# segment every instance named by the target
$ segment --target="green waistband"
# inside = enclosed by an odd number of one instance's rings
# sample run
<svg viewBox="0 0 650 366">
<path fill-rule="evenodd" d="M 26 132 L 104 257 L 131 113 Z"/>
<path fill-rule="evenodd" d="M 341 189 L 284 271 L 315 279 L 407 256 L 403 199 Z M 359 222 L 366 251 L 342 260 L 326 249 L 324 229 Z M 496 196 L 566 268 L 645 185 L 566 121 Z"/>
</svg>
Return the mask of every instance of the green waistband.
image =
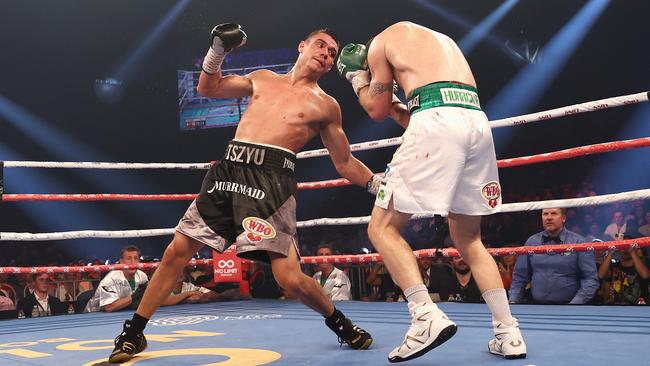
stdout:
<svg viewBox="0 0 650 366">
<path fill-rule="evenodd" d="M 449 106 L 477 110 L 481 110 L 477 90 L 474 86 L 453 82 L 435 82 L 415 89 L 409 95 L 407 104 L 408 110 L 411 115 L 417 112 L 431 108 L 443 106 Z"/>
</svg>

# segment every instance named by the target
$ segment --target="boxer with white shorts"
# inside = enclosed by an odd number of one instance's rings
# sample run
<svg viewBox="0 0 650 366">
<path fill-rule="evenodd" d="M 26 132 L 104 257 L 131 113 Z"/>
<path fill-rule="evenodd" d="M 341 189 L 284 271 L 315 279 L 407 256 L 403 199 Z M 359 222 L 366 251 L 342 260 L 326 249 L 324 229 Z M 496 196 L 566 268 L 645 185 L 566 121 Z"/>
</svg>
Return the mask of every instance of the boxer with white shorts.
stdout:
<svg viewBox="0 0 650 366">
<path fill-rule="evenodd" d="M 450 212 L 468 215 L 486 215 L 496 213 L 501 202 L 500 188 L 492 135 L 486 116 L 480 109 L 476 89 L 468 85 L 451 82 L 436 82 L 414 90 L 409 98 L 411 116 L 408 128 L 403 135 L 403 142 L 394 155 L 387 169 L 381 189 L 376 202 L 378 206 L 386 208 L 391 196 L 396 211 L 404 213 L 426 213 L 446 215 Z M 455 100 L 443 101 L 441 92 L 466 97 L 460 103 Z"/>
<path fill-rule="evenodd" d="M 390 163 L 378 192 L 368 229 L 369 237 L 395 281 L 404 291 L 413 320 L 402 343 L 389 354 L 389 362 L 402 362 L 418 357 L 448 340 L 455 334 L 457 327 L 431 300 L 418 269 L 417 263 L 408 244 L 401 235 L 401 231 L 413 214 L 431 213 L 448 215 L 450 232 L 453 242 L 470 268 L 492 315 L 495 338 L 488 342 L 489 352 L 509 358 L 526 358 L 526 347 L 516 319 L 512 317 L 507 298 L 496 264 L 481 242 L 480 231 L 481 216 L 498 212 L 501 202 L 501 193 L 491 132 L 485 115 L 481 110 L 475 81 L 469 65 L 455 42 L 443 34 L 410 22 L 399 22 L 389 27 L 365 44 L 349 44 L 343 48 L 337 62 L 337 69 L 352 85 L 361 105 L 375 121 L 380 122 L 389 116 L 405 129 L 403 142 Z M 404 90 L 408 98 L 408 108 L 392 93 L 395 83 Z"/>
</svg>

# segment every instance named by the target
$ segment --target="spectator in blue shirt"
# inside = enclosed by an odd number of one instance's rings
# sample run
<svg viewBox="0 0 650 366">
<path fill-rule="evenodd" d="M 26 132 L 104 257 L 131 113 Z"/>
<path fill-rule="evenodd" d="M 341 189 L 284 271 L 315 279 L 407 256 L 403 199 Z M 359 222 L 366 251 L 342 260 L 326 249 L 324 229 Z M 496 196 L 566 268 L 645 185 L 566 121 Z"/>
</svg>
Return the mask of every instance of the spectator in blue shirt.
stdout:
<svg viewBox="0 0 650 366">
<path fill-rule="evenodd" d="M 593 298 L 599 287 L 599 282 L 594 253 L 590 252 L 572 252 L 550 255 L 522 255 L 518 257 L 515 267 L 510 292 L 510 302 L 518 303 L 523 301 L 525 287 L 530 281 L 532 301 L 536 303 L 555 303 L 586 304 Z M 545 230 L 530 237 L 524 245 L 528 246 L 547 245 L 565 243 L 582 243 L 586 241 L 582 236 L 565 229 L 566 209 L 552 208 L 542 210 L 542 222 Z"/>
</svg>

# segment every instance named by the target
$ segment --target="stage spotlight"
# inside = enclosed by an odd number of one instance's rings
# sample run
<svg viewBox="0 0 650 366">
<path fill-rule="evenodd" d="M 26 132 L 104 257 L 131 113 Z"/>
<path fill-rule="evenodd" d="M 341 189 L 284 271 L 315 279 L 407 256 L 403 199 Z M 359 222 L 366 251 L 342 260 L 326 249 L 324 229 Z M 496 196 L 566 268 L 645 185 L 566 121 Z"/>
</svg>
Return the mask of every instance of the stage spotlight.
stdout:
<svg viewBox="0 0 650 366">
<path fill-rule="evenodd" d="M 528 64 L 534 64 L 541 61 L 541 46 L 536 42 L 529 39 L 523 29 L 519 33 L 505 42 L 505 47 L 509 53 L 515 60 Z"/>
<path fill-rule="evenodd" d="M 94 85 L 94 90 L 97 97 L 101 102 L 108 104 L 113 104 L 117 103 L 121 100 L 124 93 L 124 86 L 122 82 L 118 80 L 111 78 L 104 79 L 99 79 L 95 80 Z"/>
<path fill-rule="evenodd" d="M 505 0 L 502 4 L 493 11 L 478 24 L 471 29 L 458 43 L 458 44 L 462 51 L 466 54 L 470 53 L 484 38 L 488 37 L 488 40 L 495 39 L 494 37 L 490 38 L 494 28 L 508 13 L 518 2 L 520 0 Z"/>
<path fill-rule="evenodd" d="M 525 113 L 530 113 L 554 81 L 572 55 L 578 48 L 610 2 L 606 0 L 590 0 L 544 45 L 543 50 L 544 56 L 541 60 L 539 47 L 525 37 L 525 33 L 521 34 L 517 41 L 513 41 L 510 45 L 514 51 L 513 55 L 521 57 L 529 63 L 512 79 L 499 92 L 487 105 L 486 113 L 492 120 Z"/>
</svg>

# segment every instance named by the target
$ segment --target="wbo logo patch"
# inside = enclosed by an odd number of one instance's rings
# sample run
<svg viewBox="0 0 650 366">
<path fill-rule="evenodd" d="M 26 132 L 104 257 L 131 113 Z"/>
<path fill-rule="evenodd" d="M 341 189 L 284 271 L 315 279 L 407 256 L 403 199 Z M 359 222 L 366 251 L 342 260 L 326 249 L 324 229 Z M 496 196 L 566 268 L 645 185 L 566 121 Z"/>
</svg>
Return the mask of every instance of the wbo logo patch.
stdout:
<svg viewBox="0 0 650 366">
<path fill-rule="evenodd" d="M 486 184 L 481 190 L 482 196 L 487 200 L 490 207 L 494 208 L 498 205 L 500 196 L 501 196 L 501 191 L 499 182 L 493 181 Z"/>
<path fill-rule="evenodd" d="M 257 217 L 246 217 L 242 222 L 242 226 L 247 233 L 245 238 L 252 244 L 258 243 L 264 239 L 270 239 L 275 238 L 276 234 L 275 228 L 269 223 L 267 221 Z"/>
</svg>

